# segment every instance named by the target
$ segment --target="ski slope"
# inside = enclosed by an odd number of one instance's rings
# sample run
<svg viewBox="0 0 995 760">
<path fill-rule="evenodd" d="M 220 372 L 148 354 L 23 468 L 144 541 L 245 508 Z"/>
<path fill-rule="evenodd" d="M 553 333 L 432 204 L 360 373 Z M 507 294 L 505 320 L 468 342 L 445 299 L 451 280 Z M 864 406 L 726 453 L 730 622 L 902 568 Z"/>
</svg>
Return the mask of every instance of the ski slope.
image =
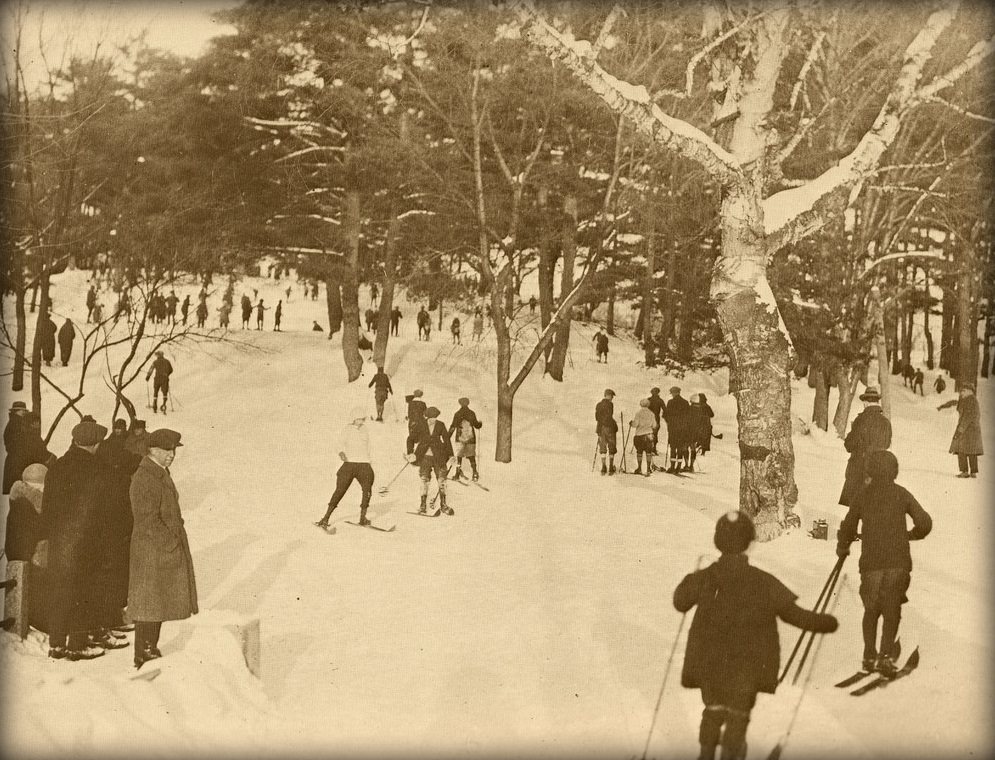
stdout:
<svg viewBox="0 0 995 760">
<path fill-rule="evenodd" d="M 564 384 L 533 374 L 515 399 L 514 463 L 494 463 L 495 394 L 493 333 L 474 345 L 467 314 L 462 348 L 450 345 L 448 313 L 429 343 L 415 341 L 415 304 L 402 303 L 401 337 L 391 339 L 387 366 L 395 393 L 382 424 L 369 422 L 376 480 L 370 518 L 397 531 L 388 535 L 343 524 L 358 517 L 358 486 L 347 495 L 331 519 L 338 532 L 330 537 L 314 527 L 334 487 L 337 434 L 353 404 L 373 405 L 370 363 L 357 383 L 345 384 L 339 339 L 309 331 L 313 320 L 325 325 L 324 298 L 304 301 L 299 286 L 287 302 L 285 281 L 248 278 L 236 286 L 235 343 L 170 348 L 174 408 L 165 419 L 144 409 L 150 430 L 167 424 L 184 435 L 172 470 L 193 552 L 202 613 L 163 627 L 159 678 L 133 681 L 130 648 L 81 664 L 49 660 L 44 636 L 0 636 L 4 712 L 0 750 L 6 758 L 50 755 L 160 757 L 232 753 L 238 756 L 641 757 L 680 620 L 670 601 L 673 588 L 704 554 L 711 560 L 714 520 L 738 503 L 735 400 L 726 394 L 726 372 L 677 378 L 637 366 L 640 350 L 622 338 L 612 340 L 608 366 L 594 363 L 590 343 L 595 326 L 576 325 Z M 907 653 L 919 644 L 923 662 L 913 676 L 857 700 L 831 684 L 857 669 L 861 652 L 858 548 L 847 563 L 835 608 L 841 627 L 819 645 L 786 757 L 982 757 L 993 748 L 990 605 L 991 471 L 984 456 L 979 480 L 956 480 L 956 458 L 946 453 L 957 413 L 935 407 L 953 395 L 914 397 L 898 380 L 893 389 L 893 449 L 902 465 L 899 479 L 934 517 L 933 534 L 912 546 L 914 572 L 900 634 Z M 676 384 L 688 395 L 703 390 L 715 412 L 715 432 L 724 434 L 691 477 L 603 477 L 591 471 L 595 404 L 609 386 L 626 425 L 650 387 Z M 407 467 L 385 497 L 378 491 L 404 464 L 404 396 L 419 387 L 448 424 L 464 394 L 483 421 L 480 474 L 491 492 L 450 484 L 454 517 L 417 518 L 418 473 Z M 811 607 L 835 561 L 834 544 L 807 537 L 814 518 L 829 519 L 831 536 L 845 511 L 836 505 L 847 457 L 835 434 L 799 432 L 794 436 L 802 529 L 751 550 L 751 562 L 776 574 Z M 684 624 L 647 757 L 696 757 L 700 696 L 679 686 Z M 784 685 L 775 696 L 760 695 L 749 732 L 750 758 L 764 758 L 782 734 L 801 690 Z M 261 331 L 238 329 L 237 300 L 255 287 L 270 307 L 284 298 L 283 332 Z M 55 281 L 55 315 L 85 321 L 86 272 L 67 272 Z M 227 622 L 260 620 L 261 675 L 250 675 Z M 96 374 L 80 407 L 108 425 L 113 402 Z M 809 419 L 813 392 L 800 380 L 793 384 L 793 411 Z M 68 445 L 71 424 L 63 424 L 49 448 L 61 455 Z M 78 354 L 69 367 L 49 369 L 56 381 L 77 377 Z M 799 632 L 782 625 L 782 662 Z M 982 381 L 978 395 L 987 420 L 992 386 Z M 57 401 L 46 388 L 44 424 Z M 198 283 L 176 290 L 196 302 Z M 221 290 L 209 300 L 213 326 Z"/>
</svg>

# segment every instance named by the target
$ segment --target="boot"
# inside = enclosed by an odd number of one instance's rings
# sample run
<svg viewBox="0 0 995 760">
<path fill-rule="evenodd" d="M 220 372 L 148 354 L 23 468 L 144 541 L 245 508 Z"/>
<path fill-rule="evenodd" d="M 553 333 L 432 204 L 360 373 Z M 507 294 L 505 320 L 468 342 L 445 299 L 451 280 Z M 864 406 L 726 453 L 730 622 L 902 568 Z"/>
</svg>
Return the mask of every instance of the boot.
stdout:
<svg viewBox="0 0 995 760">
<path fill-rule="evenodd" d="M 704 709 L 699 729 L 699 742 L 701 747 L 698 760 L 714 760 L 716 748 L 719 743 L 722 724 L 725 719 L 725 709 L 720 706 L 711 706 Z"/>
<path fill-rule="evenodd" d="M 474 468 L 472 475 L 472 479 L 474 482 L 479 481 L 479 475 L 478 471 Z"/>
<path fill-rule="evenodd" d="M 745 738 L 750 716 L 750 712 L 728 709 L 726 721 L 721 741 L 722 750 L 721 755 L 721 760 L 741 760 L 745 757 L 746 747 Z"/>
<path fill-rule="evenodd" d="M 418 512 L 421 514 L 427 514 L 427 495 L 423 494 L 420 498 L 420 506 Z"/>
<path fill-rule="evenodd" d="M 448 516 L 454 515 L 454 510 L 447 505 L 446 494 L 444 493 L 440 493 L 440 508 L 442 512 Z"/>
<path fill-rule="evenodd" d="M 604 460 L 603 459 L 601 470 L 601 475 L 606 475 L 608 471 L 607 466 Z"/>
<path fill-rule="evenodd" d="M 613 459 L 609 459 L 609 467 L 608 474 L 613 476 L 616 472 L 616 467 L 615 467 Z"/>
</svg>

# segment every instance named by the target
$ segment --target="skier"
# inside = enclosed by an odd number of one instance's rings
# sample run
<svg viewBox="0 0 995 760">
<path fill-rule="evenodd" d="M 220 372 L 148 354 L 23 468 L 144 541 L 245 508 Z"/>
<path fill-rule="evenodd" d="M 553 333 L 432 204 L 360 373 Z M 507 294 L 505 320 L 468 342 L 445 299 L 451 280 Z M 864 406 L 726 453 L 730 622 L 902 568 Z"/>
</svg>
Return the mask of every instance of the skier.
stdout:
<svg viewBox="0 0 995 760">
<path fill-rule="evenodd" d="M 416 321 L 418 329 L 418 340 L 422 340 L 423 332 L 425 335 L 425 340 L 428 340 L 428 334 L 430 330 L 430 316 L 423 305 L 417 314 Z"/>
<path fill-rule="evenodd" d="M 844 447 L 850 454 L 845 473 L 845 482 L 838 503 L 845 506 L 852 506 L 854 500 L 865 484 L 865 470 L 867 456 L 873 451 L 890 449 L 892 430 L 890 422 L 884 415 L 880 405 L 880 394 L 877 388 L 870 387 L 858 397 L 864 404 L 864 408 L 853 421 L 850 432 L 844 440 Z"/>
<path fill-rule="evenodd" d="M 206 324 L 206 320 L 208 315 L 208 308 L 205 302 L 200 302 L 196 308 L 197 324 L 197 328 L 204 328 Z"/>
<path fill-rule="evenodd" d="M 479 480 L 476 458 L 476 431 L 482 427 L 482 423 L 477 418 L 476 414 L 469 406 L 469 398 L 461 397 L 458 401 L 460 407 L 455 414 L 449 429 L 449 437 L 456 441 L 456 468 L 454 479 L 458 480 L 463 477 L 461 467 L 463 458 L 467 457 L 470 463 L 473 481 Z"/>
<path fill-rule="evenodd" d="M 652 459 L 653 455 L 653 432 L 655 428 L 655 418 L 650 408 L 650 399 L 644 398 L 639 401 L 640 407 L 629 424 L 633 437 L 633 442 L 637 460 L 637 467 L 633 474 L 643 474 L 648 478 L 651 474 L 654 468 Z M 646 469 L 644 474 L 641 470 L 644 454 L 646 461 Z"/>
<path fill-rule="evenodd" d="M 312 301 L 317 300 L 319 291 L 319 287 L 317 282 L 314 282 L 312 288 L 311 295 Z"/>
<path fill-rule="evenodd" d="M 980 424 L 980 412 L 978 402 L 974 392 L 974 386 L 970 384 L 963 384 L 959 392 L 959 397 L 941 405 L 936 409 L 941 410 L 955 405 L 958 412 L 958 422 L 950 445 L 949 452 L 958 456 L 959 478 L 977 477 L 978 469 L 978 456 L 983 454 L 983 447 Z"/>
<path fill-rule="evenodd" d="M 435 407 L 428 407 L 425 412 L 425 419 L 419 423 L 415 431 L 417 443 L 413 452 L 407 455 L 407 462 L 418 464 L 421 485 L 419 513 L 427 513 L 427 495 L 432 474 L 435 474 L 439 490 L 440 508 L 443 513 L 451 516 L 455 512 L 447 505 L 446 486 L 447 475 L 455 460 L 447 428 L 439 420 L 440 411 Z"/>
<path fill-rule="evenodd" d="M 392 311 L 390 317 L 390 334 L 397 337 L 399 333 L 399 322 L 402 317 L 403 316 L 399 307 L 395 306 Z"/>
<path fill-rule="evenodd" d="M 174 291 L 171 290 L 170 295 L 166 297 L 165 302 L 167 315 L 171 324 L 176 325 L 177 317 L 176 311 L 179 300 Z"/>
<path fill-rule="evenodd" d="M 458 317 L 454 317 L 451 324 L 452 341 L 454 344 L 461 345 L 460 332 L 460 321 Z"/>
<path fill-rule="evenodd" d="M 184 299 L 181 305 L 180 309 L 182 321 L 183 326 L 187 324 L 188 317 L 190 306 L 190 297 L 188 293 Z"/>
<path fill-rule="evenodd" d="M 913 387 L 913 383 L 915 372 L 911 365 L 912 364 L 905 362 L 902 367 L 901 372 L 903 379 L 903 387 Z"/>
<path fill-rule="evenodd" d="M 609 350 L 608 343 L 608 338 L 607 334 L 601 332 L 600 327 L 593 337 L 592 341 L 595 345 L 596 355 L 598 363 L 602 363 L 602 356 L 603 358 L 603 363 L 607 363 Z"/>
<path fill-rule="evenodd" d="M 886 676 L 893 676 L 898 669 L 895 662 L 897 633 L 901 617 L 901 607 L 907 600 L 905 595 L 910 583 L 912 565 L 909 541 L 925 538 L 931 532 L 932 518 L 908 491 L 894 482 L 899 470 L 897 458 L 888 450 L 877 450 L 868 455 L 866 466 L 869 483 L 855 498 L 839 527 L 836 553 L 840 557 L 848 556 L 851 542 L 857 537 L 857 527 L 861 523 L 860 594 L 864 607 L 862 626 L 864 646 L 862 668 L 867 671 L 876 671 Z M 877 645 L 878 618 L 883 618 L 880 648 Z M 906 516 L 912 517 L 914 527 L 908 531 Z"/>
<path fill-rule="evenodd" d="M 97 300 L 95 286 L 91 285 L 86 295 L 86 304 L 88 312 L 86 322 L 91 323 L 92 312 Z"/>
<path fill-rule="evenodd" d="M 257 326 L 256 330 L 262 330 L 264 322 L 264 312 L 270 308 L 268 307 L 264 307 L 264 299 L 259 299 L 258 303 L 256 307 Z"/>
<path fill-rule="evenodd" d="M 93 317 L 94 323 L 99 325 L 102 321 L 102 304 L 98 301 L 94 306 L 93 313 Z"/>
<path fill-rule="evenodd" d="M 475 312 L 473 323 L 473 331 L 472 336 L 474 341 L 478 342 L 482 339 L 483 325 L 483 316 L 479 308 Z"/>
<path fill-rule="evenodd" d="M 917 368 L 914 373 L 912 386 L 913 394 L 915 394 L 917 388 L 920 395 L 924 396 L 923 386 L 924 384 L 924 374 L 921 368 Z"/>
<path fill-rule="evenodd" d="M 411 454 L 414 450 L 417 434 L 417 430 L 420 424 L 425 419 L 426 404 L 421 399 L 423 393 L 421 389 L 415 389 L 411 394 L 405 397 L 407 404 L 408 436 L 406 442 L 406 454 Z"/>
<path fill-rule="evenodd" d="M 51 311 L 43 317 L 39 326 L 42 357 L 46 366 L 50 366 L 55 354 L 57 327 L 51 317 Z M 96 306 L 94 312 L 99 311 Z"/>
<path fill-rule="evenodd" d="M 721 760 L 739 760 L 746 757 L 746 732 L 758 692 L 774 693 L 777 685 L 780 653 L 777 619 L 806 630 L 830 634 L 838 628 L 836 617 L 800 608 L 795 602 L 797 597 L 774 576 L 750 565 L 745 552 L 755 537 L 754 524 L 745 513 L 733 511 L 722 516 L 716 524 L 714 543 L 721 553 L 720 558 L 708 567 L 687 575 L 674 591 L 673 604 L 683 614 L 698 605 L 689 630 L 681 679 L 683 687 L 700 689 L 704 707 L 699 730 L 700 760 L 713 760 L 716 748 L 721 745 Z"/>
<path fill-rule="evenodd" d="M 650 392 L 649 403 L 649 409 L 654 414 L 655 420 L 655 424 L 653 436 L 653 454 L 658 456 L 658 446 L 659 432 L 661 425 L 661 414 L 664 412 L 666 405 L 665 401 L 660 397 L 660 387 L 653 387 Z"/>
<path fill-rule="evenodd" d="M 944 379 L 942 375 L 938 374 L 934 382 L 934 388 L 937 394 L 942 394 L 945 390 L 946 384 Z"/>
<path fill-rule="evenodd" d="M 369 506 L 375 475 L 370 463 L 369 444 L 369 434 L 365 428 L 366 414 L 364 408 L 356 406 L 350 413 L 351 421 L 344 427 L 340 436 L 340 448 L 338 454 L 342 462 L 336 474 L 336 487 L 330 499 L 326 513 L 315 525 L 327 529 L 330 516 L 341 500 L 354 480 L 359 483 L 362 491 L 359 525 L 369 525 L 370 521 L 365 517 Z"/>
<path fill-rule="evenodd" d="M 285 291 L 286 298 L 288 301 L 291 300 L 292 290 L 292 286 L 288 285 L 288 286 Z"/>
<path fill-rule="evenodd" d="M 598 450 L 602 458 L 601 474 L 614 475 L 616 471 L 614 463 L 614 457 L 617 451 L 617 433 L 618 427 L 614 417 L 613 399 L 616 393 L 610 389 L 606 389 L 602 400 L 598 402 L 595 409 L 596 431 L 598 438 Z"/>
<path fill-rule="evenodd" d="M 377 414 L 376 421 L 383 422 L 383 415 L 384 405 L 389 395 L 393 394 L 392 388 L 390 383 L 389 376 L 385 373 L 382 365 L 378 365 L 377 370 L 367 387 L 373 387 Z"/>
<path fill-rule="evenodd" d="M 149 369 L 146 376 L 146 383 L 154 373 L 153 386 L 153 399 L 152 408 L 154 413 L 158 411 L 158 397 L 160 390 L 162 393 L 162 413 L 166 414 L 166 408 L 169 389 L 169 379 L 173 369 L 172 365 L 164 356 L 163 351 L 156 351 L 156 357 Z"/>
<path fill-rule="evenodd" d="M 242 329 L 246 329 L 249 328 L 249 322 L 252 310 L 252 304 L 246 293 L 241 298 L 241 303 Z"/>
<path fill-rule="evenodd" d="M 688 420 L 690 404 L 681 395 L 681 389 L 677 385 L 670 388 L 671 399 L 667 402 L 665 415 L 668 426 L 668 437 L 670 461 L 668 471 L 673 474 L 678 473 L 685 469 L 689 469 L 690 455 L 688 450 L 689 444 L 689 427 Z"/>
<path fill-rule="evenodd" d="M 281 331 L 282 309 L 282 298 L 277 304 L 274 316 L 274 331 Z"/>
<path fill-rule="evenodd" d="M 537 304 L 537 300 L 535 296 L 536 295 L 532 295 L 529 300 L 529 304 L 530 314 L 534 314 Z"/>
<path fill-rule="evenodd" d="M 703 455 L 710 450 L 710 442 L 712 435 L 712 421 L 713 413 L 703 393 L 692 395 L 688 414 L 689 454 L 690 458 L 689 469 L 692 469 L 698 452 Z"/>
<path fill-rule="evenodd" d="M 71 321 L 67 318 L 58 333 L 58 341 L 62 366 L 67 366 L 70 358 L 76 333 Z"/>
</svg>

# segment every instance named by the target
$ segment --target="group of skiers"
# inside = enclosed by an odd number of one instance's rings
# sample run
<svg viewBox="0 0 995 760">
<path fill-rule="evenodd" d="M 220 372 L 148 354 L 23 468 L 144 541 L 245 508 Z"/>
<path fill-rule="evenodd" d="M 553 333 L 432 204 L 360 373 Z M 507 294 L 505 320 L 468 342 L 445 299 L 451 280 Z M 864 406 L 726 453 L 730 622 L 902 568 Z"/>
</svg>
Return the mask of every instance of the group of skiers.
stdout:
<svg viewBox="0 0 995 760">
<path fill-rule="evenodd" d="M 128 646 L 127 632 L 135 630 L 134 667 L 161 656 L 157 645 L 162 621 L 183 619 L 197 612 L 197 597 L 191 555 L 179 509 L 178 497 L 168 469 L 180 444 L 180 434 L 168 428 L 147 432 L 143 420 L 134 420 L 130 431 L 125 419 L 114 420 L 111 433 L 87 414 L 72 430 L 72 443 L 63 456 L 57 458 L 46 450 L 37 435 L 22 427 L 31 419 L 22 402 L 15 402 L 4 435 L 6 449 L 4 493 L 10 494 L 4 550 L 8 561 L 30 562 L 31 600 L 28 613 L 30 625 L 49 635 L 49 658 L 72 661 L 89 660 Z"/>
<path fill-rule="evenodd" d="M 697 456 L 709 452 L 711 443 L 713 412 L 704 393 L 693 394 L 690 402 L 681 396 L 681 388 L 673 385 L 670 389 L 671 398 L 665 402 L 660 396 L 660 387 L 651 388 L 649 397 L 640 400 L 639 408 L 630 420 L 623 445 L 627 446 L 630 433 L 636 456 L 636 468 L 634 474 L 651 475 L 654 470 L 665 470 L 673 475 L 693 470 Z M 617 453 L 619 423 L 615 420 L 614 403 L 615 391 L 606 388 L 603 398 L 595 406 L 595 415 L 597 442 L 596 454 L 602 457 L 601 475 L 612 475 L 616 474 L 615 457 Z M 657 455 L 661 427 L 664 423 L 667 428 L 667 466 L 657 468 L 652 458 Z"/>
<path fill-rule="evenodd" d="M 254 307 L 247 294 L 243 294 L 240 301 L 241 311 L 241 329 L 248 329 L 253 310 L 256 312 L 256 330 L 262 330 L 264 326 L 264 315 L 271 307 L 265 306 L 264 299 L 260 298 Z M 273 331 L 281 331 L 281 326 L 283 311 L 282 299 L 277 302 L 274 313 L 274 324 Z"/>
<path fill-rule="evenodd" d="M 418 330 L 418 341 L 430 341 L 432 328 L 430 314 L 423 305 L 416 315 L 416 323 Z M 484 317 L 483 312 L 479 306 L 474 309 L 472 325 L 472 337 L 475 342 L 479 342 L 483 337 Z M 451 342 L 456 345 L 462 345 L 461 338 L 461 332 L 462 324 L 459 316 L 454 316 L 450 323 Z M 392 334 L 397 335 L 394 322 L 392 316 Z M 395 310 L 400 318 L 399 311 L 395 306 Z M 488 313 L 491 311 L 488 306 Z"/>
</svg>

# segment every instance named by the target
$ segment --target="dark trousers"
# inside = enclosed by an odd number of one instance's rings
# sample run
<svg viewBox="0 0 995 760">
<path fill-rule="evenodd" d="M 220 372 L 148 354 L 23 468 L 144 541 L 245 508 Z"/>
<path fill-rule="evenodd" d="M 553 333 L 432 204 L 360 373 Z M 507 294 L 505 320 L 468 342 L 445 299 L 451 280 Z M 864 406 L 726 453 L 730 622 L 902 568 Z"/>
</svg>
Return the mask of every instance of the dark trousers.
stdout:
<svg viewBox="0 0 995 760">
<path fill-rule="evenodd" d="M 137 657 L 142 653 L 146 651 L 156 651 L 161 631 L 162 622 L 135 621 L 135 652 Z"/>
<path fill-rule="evenodd" d="M 50 648 L 63 647 L 73 651 L 79 651 L 86 648 L 88 641 L 88 636 L 87 632 L 74 632 L 69 634 L 52 631 L 49 635 L 49 644 Z"/>
<path fill-rule="evenodd" d="M 716 747 L 721 745 L 721 760 L 737 760 L 746 756 L 746 734 L 752 709 L 756 700 L 756 692 L 731 688 L 727 685 L 715 685 L 703 684 L 701 690 L 702 699 L 705 705 L 699 731 L 699 742 L 701 746 L 700 758 L 704 760 L 712 760 Z"/>
<path fill-rule="evenodd" d="M 859 593 L 864 606 L 864 614 L 862 620 L 862 631 L 864 642 L 863 658 L 868 659 L 875 658 L 878 654 L 892 656 L 895 652 L 895 644 L 901 617 L 901 607 L 907 601 L 906 592 L 909 588 L 911 576 L 909 571 L 897 568 L 862 571 Z M 880 648 L 877 647 L 877 630 L 879 617 L 882 622 Z"/>
<path fill-rule="evenodd" d="M 958 463 L 960 472 L 978 473 L 978 459 L 977 455 L 971 454 L 972 455 L 958 454 Z"/>
<path fill-rule="evenodd" d="M 382 420 L 383 413 L 386 400 L 386 397 L 375 397 L 375 402 L 377 418 L 378 420 Z"/>
<path fill-rule="evenodd" d="M 169 389 L 169 379 L 155 377 L 153 380 L 153 408 L 156 408 L 158 396 L 161 390 L 162 398 L 162 405 L 165 410 Z"/>
<path fill-rule="evenodd" d="M 375 476 L 370 463 L 350 462 L 344 462 L 340 467 L 336 476 L 337 483 L 336 488 L 329 502 L 328 509 L 321 521 L 326 523 L 354 480 L 358 481 L 362 490 L 362 499 L 360 509 L 360 519 L 364 519 L 369 505 Z"/>
</svg>

